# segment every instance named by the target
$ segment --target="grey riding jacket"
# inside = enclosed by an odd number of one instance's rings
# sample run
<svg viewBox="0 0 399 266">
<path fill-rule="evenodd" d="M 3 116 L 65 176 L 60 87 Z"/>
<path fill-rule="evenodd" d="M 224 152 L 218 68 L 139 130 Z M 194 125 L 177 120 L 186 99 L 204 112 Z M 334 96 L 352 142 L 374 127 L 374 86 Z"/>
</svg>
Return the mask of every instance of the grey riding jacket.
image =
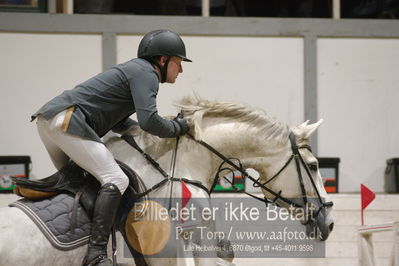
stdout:
<svg viewBox="0 0 399 266">
<path fill-rule="evenodd" d="M 180 127 L 177 122 L 167 120 L 158 115 L 156 104 L 156 99 L 159 87 L 159 81 L 157 73 L 152 65 L 147 61 L 143 59 L 133 59 L 125 63 L 117 65 L 97 75 L 52 99 L 32 115 L 32 122 L 39 114 L 48 120 L 60 112 L 73 106 L 73 111 L 65 132 L 99 142 L 101 142 L 100 138 L 112 129 L 118 133 L 136 123 L 138 123 L 128 117 L 136 112 L 139 125 L 144 130 L 154 135 L 161 137 L 174 137 L 180 135 Z"/>
</svg>

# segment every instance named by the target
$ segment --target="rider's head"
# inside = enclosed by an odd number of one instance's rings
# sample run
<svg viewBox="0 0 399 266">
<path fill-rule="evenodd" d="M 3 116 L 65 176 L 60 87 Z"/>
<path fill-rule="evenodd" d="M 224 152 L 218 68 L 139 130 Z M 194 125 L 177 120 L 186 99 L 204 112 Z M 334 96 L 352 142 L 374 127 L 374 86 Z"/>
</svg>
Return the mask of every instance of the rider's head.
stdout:
<svg viewBox="0 0 399 266">
<path fill-rule="evenodd" d="M 161 82 L 175 83 L 174 82 L 178 74 L 182 72 L 181 61 L 193 62 L 186 57 L 186 51 L 184 43 L 180 37 L 175 33 L 169 30 L 156 30 L 146 34 L 140 42 L 138 50 L 138 57 L 148 60 L 159 68 L 161 75 Z M 170 66 L 168 70 L 169 62 L 173 62 Z"/>
</svg>

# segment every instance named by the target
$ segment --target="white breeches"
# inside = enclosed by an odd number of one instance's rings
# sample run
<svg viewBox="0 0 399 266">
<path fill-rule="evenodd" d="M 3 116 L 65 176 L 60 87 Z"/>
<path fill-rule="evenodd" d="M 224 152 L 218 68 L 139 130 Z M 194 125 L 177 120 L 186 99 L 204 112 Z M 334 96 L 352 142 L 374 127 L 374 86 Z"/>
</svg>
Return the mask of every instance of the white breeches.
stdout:
<svg viewBox="0 0 399 266">
<path fill-rule="evenodd" d="M 112 154 L 103 143 L 101 143 L 63 132 L 60 128 L 65 118 L 66 111 L 64 111 L 59 113 L 51 119 L 47 120 L 43 117 L 39 115 L 37 118 L 37 126 L 39 134 L 55 166 L 59 170 L 64 167 L 70 158 L 72 160 L 95 177 L 103 185 L 107 183 L 111 183 L 117 186 L 122 194 L 124 193 L 129 183 L 129 179 L 117 164 Z"/>
</svg>

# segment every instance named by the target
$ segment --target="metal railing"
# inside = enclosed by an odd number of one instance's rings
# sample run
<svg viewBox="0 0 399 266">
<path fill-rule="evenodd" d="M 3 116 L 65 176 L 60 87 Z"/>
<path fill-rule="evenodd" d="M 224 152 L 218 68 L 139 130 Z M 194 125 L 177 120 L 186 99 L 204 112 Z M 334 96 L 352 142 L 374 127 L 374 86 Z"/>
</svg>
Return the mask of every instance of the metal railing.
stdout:
<svg viewBox="0 0 399 266">
<path fill-rule="evenodd" d="M 201 16 L 204 17 L 209 17 L 210 15 L 210 1 L 212 0 L 201 0 Z M 334 19 L 340 19 L 340 1 L 342 0 L 332 0 L 332 4 L 333 16 Z M 63 9 L 65 14 L 73 14 L 73 0 L 63 0 L 62 3 L 63 7 L 61 8 Z M 56 6 L 57 4 L 56 0 L 48 0 L 47 4 L 48 6 L 48 13 L 52 13 L 50 14 L 56 13 Z"/>
</svg>

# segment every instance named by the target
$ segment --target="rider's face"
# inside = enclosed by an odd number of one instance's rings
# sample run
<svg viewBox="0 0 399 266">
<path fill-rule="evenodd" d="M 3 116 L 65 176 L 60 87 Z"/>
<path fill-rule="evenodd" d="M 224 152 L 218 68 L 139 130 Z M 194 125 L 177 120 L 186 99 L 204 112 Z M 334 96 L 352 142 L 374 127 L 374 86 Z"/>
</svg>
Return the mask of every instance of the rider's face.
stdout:
<svg viewBox="0 0 399 266">
<path fill-rule="evenodd" d="M 182 63 L 182 59 L 178 57 L 172 56 L 169 62 L 168 66 L 166 82 L 169 83 L 175 83 L 176 79 L 179 74 L 183 72 Z"/>
</svg>

